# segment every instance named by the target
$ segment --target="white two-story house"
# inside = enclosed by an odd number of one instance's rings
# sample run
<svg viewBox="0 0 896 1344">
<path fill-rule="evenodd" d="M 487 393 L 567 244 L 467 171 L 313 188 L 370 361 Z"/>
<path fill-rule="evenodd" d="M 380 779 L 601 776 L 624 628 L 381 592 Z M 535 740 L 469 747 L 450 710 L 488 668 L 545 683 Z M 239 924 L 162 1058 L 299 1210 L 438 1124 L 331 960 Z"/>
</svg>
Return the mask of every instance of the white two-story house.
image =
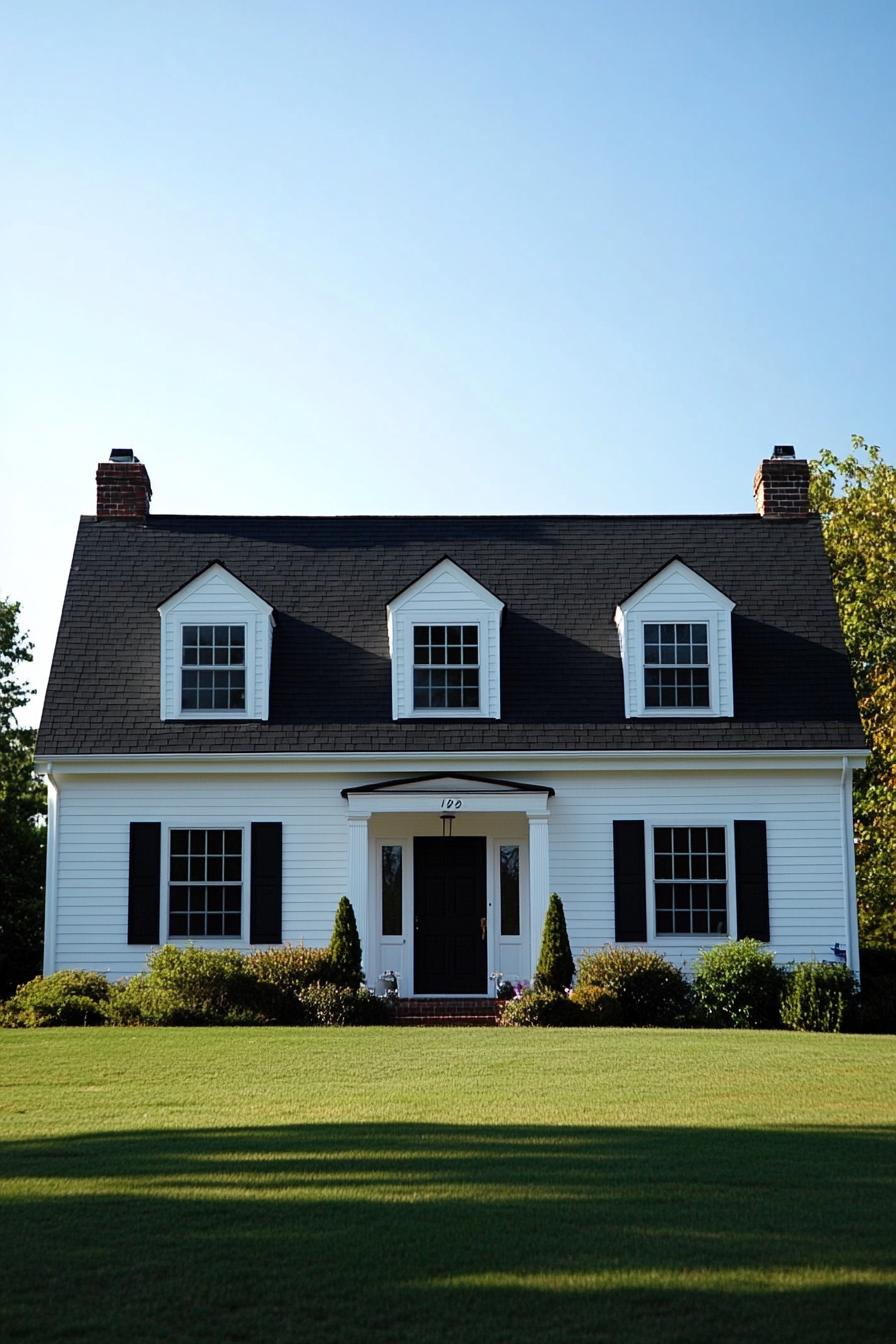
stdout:
<svg viewBox="0 0 896 1344">
<path fill-rule="evenodd" d="M 782 961 L 830 956 L 836 943 L 858 965 L 851 809 L 852 772 L 867 759 L 817 517 L 808 511 L 808 464 L 779 447 L 755 475 L 756 513 L 715 516 L 227 517 L 152 515 L 147 468 L 125 451 L 97 468 L 97 514 L 80 522 L 39 738 L 38 763 L 50 786 L 45 970 L 92 967 L 118 977 L 140 971 L 151 948 L 166 942 L 232 947 L 328 941 L 337 899 L 347 893 L 357 916 L 368 982 L 396 970 L 403 996 L 493 994 L 495 972 L 521 979 L 532 973 L 549 892 L 562 895 L 574 952 L 612 942 L 655 948 L 682 964 L 719 940 L 752 936 L 768 942 Z"/>
</svg>

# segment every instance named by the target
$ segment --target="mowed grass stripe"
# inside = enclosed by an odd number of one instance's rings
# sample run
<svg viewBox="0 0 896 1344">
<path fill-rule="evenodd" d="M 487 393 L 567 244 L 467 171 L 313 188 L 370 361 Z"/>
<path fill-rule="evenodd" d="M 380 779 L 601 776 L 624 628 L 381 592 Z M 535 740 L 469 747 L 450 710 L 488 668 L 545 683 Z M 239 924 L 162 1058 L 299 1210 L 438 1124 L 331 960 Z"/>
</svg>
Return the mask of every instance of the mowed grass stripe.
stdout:
<svg viewBox="0 0 896 1344">
<path fill-rule="evenodd" d="M 0 1266 L 0 1336 L 18 1340 L 91 1340 L 110 1333 L 135 1340 L 433 1342 L 565 1340 L 832 1340 L 860 1331 L 864 1341 L 896 1338 L 896 1267 L 894 1263 L 896 1043 L 892 1038 L 803 1037 L 777 1033 L 477 1030 L 97 1030 L 0 1033 L 0 1205 L 4 1253 Z"/>
</svg>

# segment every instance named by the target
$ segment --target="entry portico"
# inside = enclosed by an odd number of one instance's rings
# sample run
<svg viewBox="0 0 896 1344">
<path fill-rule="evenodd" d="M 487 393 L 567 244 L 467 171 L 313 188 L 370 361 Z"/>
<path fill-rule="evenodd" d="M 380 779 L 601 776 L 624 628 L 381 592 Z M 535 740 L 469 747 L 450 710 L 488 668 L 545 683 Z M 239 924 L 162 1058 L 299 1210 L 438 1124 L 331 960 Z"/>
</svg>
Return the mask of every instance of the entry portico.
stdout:
<svg viewBox="0 0 896 1344">
<path fill-rule="evenodd" d="M 341 790 L 347 805 L 348 847 L 348 892 L 358 922 L 368 982 L 373 986 L 387 970 L 398 974 L 402 996 L 495 994 L 494 971 L 512 979 L 532 976 L 549 894 L 549 806 L 554 790 L 548 786 L 473 774 L 453 773 L 393 778 Z"/>
</svg>

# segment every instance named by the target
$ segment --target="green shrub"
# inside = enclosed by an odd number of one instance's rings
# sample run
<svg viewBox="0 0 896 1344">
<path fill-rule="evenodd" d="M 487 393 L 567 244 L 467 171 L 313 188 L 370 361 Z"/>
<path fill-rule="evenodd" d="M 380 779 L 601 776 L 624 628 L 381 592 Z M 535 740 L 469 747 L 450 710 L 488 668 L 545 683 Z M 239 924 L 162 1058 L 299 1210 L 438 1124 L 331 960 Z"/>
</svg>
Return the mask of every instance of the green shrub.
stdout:
<svg viewBox="0 0 896 1344">
<path fill-rule="evenodd" d="M 562 902 L 556 893 L 552 893 L 549 899 L 543 928 L 540 952 L 532 985 L 536 990 L 563 993 L 572 985 L 575 968 L 569 941 Z"/>
<path fill-rule="evenodd" d="M 68 970 L 54 973 L 47 977 L 38 976 L 20 987 L 15 994 L 0 1007 L 0 1024 L 12 1027 L 40 1027 L 102 1025 L 107 1021 L 107 1005 L 110 994 L 110 984 L 102 974 L 88 971 Z"/>
<path fill-rule="evenodd" d="M 579 1010 L 565 993 L 548 990 L 531 989 L 511 1000 L 502 1002 L 499 1009 L 498 1025 L 510 1027 L 563 1027 L 584 1025 Z"/>
<path fill-rule="evenodd" d="M 362 968 L 362 952 L 353 908 L 349 900 L 342 896 L 337 906 L 332 934 L 328 949 L 329 958 L 334 971 L 333 978 L 335 982 L 356 990 L 360 988 L 363 979 Z"/>
<path fill-rule="evenodd" d="M 780 1025 L 780 1002 L 787 974 L 775 964 L 774 955 L 755 939 L 746 938 L 738 941 L 729 941 L 701 951 L 695 964 L 693 990 L 700 1019 L 709 1026 L 744 1028 L 772 1028 Z"/>
<path fill-rule="evenodd" d="M 287 1025 L 301 1025 L 309 1021 L 308 1011 L 301 1003 L 299 997 L 303 990 L 313 984 L 333 983 L 339 973 L 332 963 L 328 950 L 295 945 L 285 945 L 251 953 L 245 959 L 246 969 L 258 985 L 258 1005 L 272 1022 Z"/>
<path fill-rule="evenodd" d="M 618 1026 L 670 1026 L 687 1024 L 692 1014 L 692 998 L 690 988 L 681 970 L 660 953 L 644 949 L 618 947 L 609 945 L 596 952 L 585 953 L 577 963 L 577 990 L 588 988 L 600 989 L 615 1000 L 618 1006 Z"/>
<path fill-rule="evenodd" d="M 378 998 L 365 988 L 355 989 L 330 983 L 319 983 L 305 987 L 299 994 L 299 1002 L 307 1015 L 306 1022 L 321 1026 L 357 1026 L 378 1025 L 386 1023 L 391 1019 L 391 1005 L 384 999 Z"/>
<path fill-rule="evenodd" d="M 570 993 L 569 998 L 579 1011 L 583 1025 L 594 1026 L 620 1026 L 625 1025 L 623 1012 L 618 997 L 610 990 L 602 986 L 578 984 Z"/>
<path fill-rule="evenodd" d="M 859 1021 L 863 1031 L 880 1033 L 896 1033 L 896 947 L 884 944 L 866 944 L 860 948 L 861 994 Z"/>
<path fill-rule="evenodd" d="M 168 1001 L 149 985 L 146 973 L 113 983 L 107 1007 L 108 1018 L 111 1024 L 121 1026 L 165 1025 Z"/>
<path fill-rule="evenodd" d="M 204 949 L 190 945 L 183 947 L 169 944 L 150 954 L 146 973 L 129 981 L 113 998 L 112 1011 L 115 1021 L 159 1025 L 245 1025 L 265 1022 L 264 1004 L 259 1002 L 258 983 L 247 968 L 246 959 L 237 951 Z"/>
<path fill-rule="evenodd" d="M 814 1032 L 839 1032 L 849 1019 L 857 997 L 858 988 L 853 972 L 845 965 L 811 961 L 796 964 L 788 974 L 781 1002 L 781 1019 L 785 1026 L 795 1030 Z"/>
</svg>

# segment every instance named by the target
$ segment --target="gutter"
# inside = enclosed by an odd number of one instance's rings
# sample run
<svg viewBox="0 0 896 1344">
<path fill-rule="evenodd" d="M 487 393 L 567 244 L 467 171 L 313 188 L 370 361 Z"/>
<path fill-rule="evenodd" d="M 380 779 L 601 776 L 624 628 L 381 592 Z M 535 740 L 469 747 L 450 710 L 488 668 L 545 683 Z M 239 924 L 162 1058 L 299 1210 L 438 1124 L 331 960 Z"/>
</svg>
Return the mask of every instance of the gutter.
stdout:
<svg viewBox="0 0 896 1344">
<path fill-rule="evenodd" d="M 59 783 L 53 772 L 53 761 L 47 761 L 45 768 L 41 767 L 38 772 L 46 776 L 48 789 L 45 912 L 43 975 L 50 975 L 55 969 L 58 900 L 58 832 L 61 801 Z"/>
<path fill-rule="evenodd" d="M 852 799 L 852 765 L 848 756 L 844 755 L 842 759 L 841 780 L 841 832 L 843 856 L 843 875 L 844 907 L 848 965 L 859 980 L 860 974 L 859 945 L 855 864 L 855 850 Z"/>
</svg>

